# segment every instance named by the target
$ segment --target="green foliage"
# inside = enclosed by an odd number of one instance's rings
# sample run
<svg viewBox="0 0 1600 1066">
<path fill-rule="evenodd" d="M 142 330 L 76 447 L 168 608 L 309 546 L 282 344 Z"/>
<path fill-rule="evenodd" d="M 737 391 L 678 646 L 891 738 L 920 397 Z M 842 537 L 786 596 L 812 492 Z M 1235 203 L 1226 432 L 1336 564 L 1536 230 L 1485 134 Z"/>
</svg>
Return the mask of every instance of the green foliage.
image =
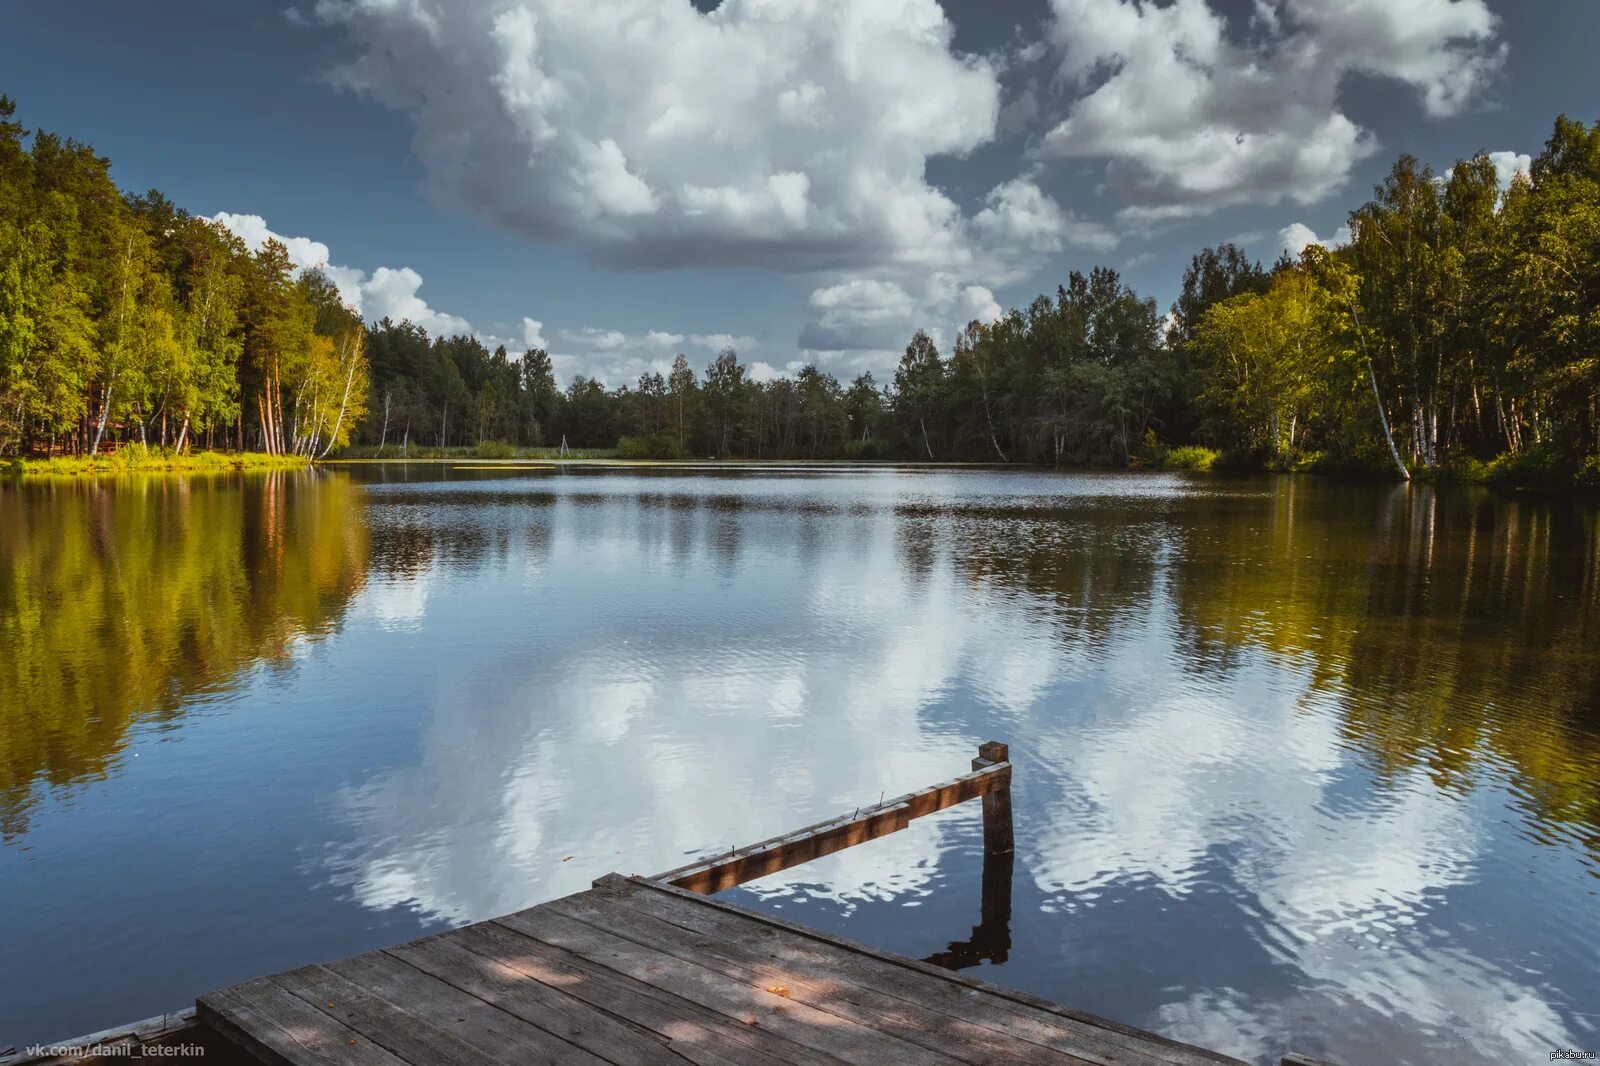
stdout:
<svg viewBox="0 0 1600 1066">
<path fill-rule="evenodd" d="M 1253 452 L 1237 449 L 1224 449 L 1213 459 L 1211 468 L 1213 472 L 1233 474 L 1258 473 L 1266 468 L 1265 458 Z"/>
<path fill-rule="evenodd" d="M 1600 492 L 1600 454 L 1587 457 L 1574 477 L 1574 484 L 1580 489 L 1590 492 Z"/>
<path fill-rule="evenodd" d="M 1343 321 L 1331 295 L 1307 267 L 1293 267 L 1281 270 L 1264 292 L 1239 295 L 1211 306 L 1193 331 L 1191 346 L 1197 352 L 1204 386 L 1200 397 L 1215 436 L 1236 448 L 1264 454 L 1276 468 L 1287 469 L 1305 434 L 1324 413 L 1329 401 L 1351 391 L 1356 378 L 1343 334 Z"/>
<path fill-rule="evenodd" d="M 853 440 L 846 443 L 842 457 L 850 460 L 864 462 L 884 460 L 892 457 L 880 441 L 868 439 L 869 440 Z"/>
<path fill-rule="evenodd" d="M 1179 345 L 1188 348 L 1205 418 L 1200 433 L 1229 450 L 1257 455 L 1264 466 L 1359 476 L 1392 473 L 1516 485 L 1566 485 L 1600 450 L 1600 170 L 1600 131 L 1562 118 L 1533 168 L 1501 193 L 1492 161 L 1482 156 L 1461 162 L 1440 178 L 1408 156 L 1399 159 L 1369 201 L 1350 215 L 1351 245 L 1334 253 L 1312 246 L 1298 263 L 1279 263 L 1269 286 L 1212 302 L 1193 325 L 1173 332 Z"/>
<path fill-rule="evenodd" d="M 675 437 L 666 433 L 659 433 L 644 437 L 624 436 L 619 439 L 617 446 L 618 458 L 630 460 L 674 460 L 683 458 L 683 453 Z"/>
<path fill-rule="evenodd" d="M 0 454 L 93 455 L 107 442 L 188 450 L 194 445 L 254 445 L 272 453 L 315 457 L 346 441 L 363 416 L 368 380 L 361 324 L 324 276 L 293 271 L 283 246 L 271 241 L 252 255 L 239 239 L 217 224 L 188 215 L 157 192 L 125 197 L 110 179 L 108 161 L 76 141 L 21 127 L 10 99 L 0 98 Z"/>
<path fill-rule="evenodd" d="M 479 441 L 473 449 L 473 454 L 476 458 L 487 459 L 514 459 L 517 455 L 517 449 L 511 443 L 503 441 Z"/>
<path fill-rule="evenodd" d="M 1450 456 L 1438 470 L 1438 480 L 1466 484 L 1484 484 L 1490 482 L 1493 463 L 1468 455 Z"/>
<path fill-rule="evenodd" d="M 1288 466 L 1289 472 L 1298 473 L 1316 473 L 1328 470 L 1329 458 L 1327 452 L 1318 450 L 1303 450 L 1293 455 Z"/>
<path fill-rule="evenodd" d="M 1219 451 L 1199 445 L 1187 445 L 1166 450 L 1160 464 L 1163 468 L 1173 470 L 1210 471 L 1222 454 Z"/>
<path fill-rule="evenodd" d="M 1515 453 L 1507 452 L 1495 458 L 1487 467 L 1487 479 L 1490 483 L 1511 487 L 1538 488 L 1557 488 L 1572 484 L 1578 471 L 1569 461 L 1559 448 L 1552 445 L 1537 445 Z"/>
<path fill-rule="evenodd" d="M 218 472 L 257 469 L 291 469 L 307 466 L 310 460 L 304 456 L 261 453 L 221 453 L 210 451 L 186 451 L 181 453 L 170 447 L 150 446 L 135 443 L 110 452 L 92 456 L 56 456 L 40 459 L 14 458 L 11 463 L 10 472 L 20 476 L 62 476 L 117 475 L 171 472 Z"/>
<path fill-rule="evenodd" d="M 1350 445 L 1334 449 L 1308 449 L 1296 452 L 1288 467 L 1291 472 L 1318 474 L 1352 481 L 1391 480 L 1395 479 L 1395 470 L 1382 442 L 1376 438 L 1357 441 Z"/>
</svg>

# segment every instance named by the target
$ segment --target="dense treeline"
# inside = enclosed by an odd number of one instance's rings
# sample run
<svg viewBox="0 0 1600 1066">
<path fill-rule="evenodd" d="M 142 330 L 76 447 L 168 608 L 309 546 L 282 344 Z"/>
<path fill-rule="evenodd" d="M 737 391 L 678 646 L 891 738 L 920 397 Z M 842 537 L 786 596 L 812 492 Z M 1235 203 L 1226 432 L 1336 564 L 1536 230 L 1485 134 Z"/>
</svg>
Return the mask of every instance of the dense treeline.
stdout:
<svg viewBox="0 0 1600 1066">
<path fill-rule="evenodd" d="M 1447 473 L 1551 482 L 1600 477 L 1600 373 L 1596 358 L 1596 301 L 1600 299 L 1600 131 L 1562 118 L 1531 170 L 1503 189 L 1492 161 L 1480 155 L 1440 175 L 1406 156 L 1350 219 L 1351 242 L 1333 252 L 1316 246 L 1265 268 L 1228 243 L 1195 255 L 1167 316 L 1104 268 L 1073 275 L 1053 293 L 992 323 L 970 323 L 946 356 L 923 331 L 913 336 L 889 382 L 865 373 L 847 385 L 814 366 L 775 381 L 755 382 L 732 350 L 721 352 L 701 376 L 680 355 L 670 371 L 610 389 L 582 375 L 560 390 L 542 350 L 516 361 L 466 338 L 434 342 L 410 325 L 379 324 L 372 335 L 375 411 L 359 437 L 366 444 L 410 443 L 468 445 L 489 439 L 605 448 L 621 440 L 625 454 L 662 456 L 835 457 L 1118 464 L 1160 461 L 1174 445 L 1205 444 L 1243 465 L 1390 474 Z"/>
<path fill-rule="evenodd" d="M 535 349 L 514 361 L 470 338 L 431 340 L 411 323 L 378 322 L 368 337 L 374 385 L 371 416 L 358 434 L 359 442 L 397 452 L 418 445 L 470 446 L 491 440 L 520 445 L 563 442 L 574 448 L 620 447 L 631 456 L 981 459 L 1062 462 L 1125 462 L 1140 452 L 1148 428 L 1172 405 L 1176 382 L 1162 337 L 1162 318 L 1152 300 L 1138 298 L 1111 270 L 1097 269 L 1088 279 L 1076 273 L 1057 295 L 989 326 L 973 322 L 957 339 L 953 355 L 944 359 L 926 332 L 915 334 L 889 383 L 864 372 L 847 385 L 811 364 L 791 376 L 758 383 L 731 348 L 720 352 L 701 375 L 679 354 L 666 374 L 651 372 L 614 389 L 581 374 L 559 389 L 547 352 Z"/>
<path fill-rule="evenodd" d="M 1313 246 L 1298 262 L 1284 262 L 1268 275 L 1237 260 L 1198 259 L 1184 290 L 1207 288 L 1217 296 L 1200 316 L 1181 320 L 1175 346 L 1189 350 L 1204 419 L 1199 430 L 1221 444 L 1287 467 L 1319 455 L 1335 466 L 1390 467 L 1401 476 L 1451 467 L 1470 470 L 1476 462 L 1498 456 L 1500 469 L 1550 481 L 1577 472 L 1600 483 L 1600 318 L 1600 130 L 1562 118 L 1530 170 L 1501 191 L 1493 163 L 1480 155 L 1441 176 L 1403 156 L 1368 202 L 1350 215 L 1351 243 L 1331 254 Z"/>
<path fill-rule="evenodd" d="M 247 448 L 317 457 L 351 442 L 394 455 L 420 446 L 617 448 L 633 456 L 876 458 L 1120 464 L 1161 461 L 1175 445 L 1203 444 L 1252 467 L 1500 475 L 1552 481 L 1600 477 L 1600 323 L 1600 130 L 1562 118 L 1530 171 L 1503 189 L 1492 161 L 1480 155 L 1439 174 L 1405 156 L 1350 219 L 1351 243 L 1332 251 L 1315 246 L 1266 268 L 1227 243 L 1194 257 L 1168 314 L 1101 267 L 990 323 L 969 323 L 944 354 L 925 331 L 913 336 L 889 382 L 864 373 L 847 384 L 813 365 L 780 379 L 757 382 L 730 349 L 699 372 L 684 359 L 615 388 L 581 374 L 562 387 L 544 350 L 514 355 L 470 337 L 431 338 L 412 322 L 363 324 L 320 272 L 294 272 L 283 247 L 271 241 L 254 254 L 221 226 L 188 216 L 157 193 L 124 197 L 89 147 L 42 132 L 27 136 L 0 101 L 0 451 L 93 451 L 105 440 Z"/>
<path fill-rule="evenodd" d="M 95 453 L 109 440 L 184 450 L 194 444 L 316 457 L 345 443 L 363 415 L 367 382 L 363 325 L 321 272 L 295 272 L 283 245 L 269 241 L 253 255 L 238 237 L 215 223 L 190 216 L 155 191 L 141 196 L 123 195 L 109 177 L 109 162 L 84 145 L 40 130 L 30 136 L 14 118 L 13 102 L 0 96 L 0 451 Z"/>
</svg>

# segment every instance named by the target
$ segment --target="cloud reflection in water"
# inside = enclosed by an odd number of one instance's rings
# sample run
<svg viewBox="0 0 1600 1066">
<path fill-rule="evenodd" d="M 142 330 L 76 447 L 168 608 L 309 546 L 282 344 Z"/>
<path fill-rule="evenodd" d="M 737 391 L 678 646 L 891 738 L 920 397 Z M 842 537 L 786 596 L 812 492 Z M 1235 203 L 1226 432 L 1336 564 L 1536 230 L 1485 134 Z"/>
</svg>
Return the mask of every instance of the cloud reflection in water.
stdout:
<svg viewBox="0 0 1600 1066">
<path fill-rule="evenodd" d="M 1198 951 L 1139 928 L 1140 915 L 1175 907 L 1214 930 L 1227 958 L 1190 967 L 1192 985 L 1142 988 L 1149 1015 L 1123 1018 L 1220 1049 L 1263 1058 L 1290 1039 L 1313 1051 L 1422 1060 L 1430 1048 L 1482 1063 L 1593 1037 L 1507 931 L 1484 932 L 1456 900 L 1492 881 L 1501 900 L 1524 847 L 1499 830 L 1506 783 L 1450 790 L 1421 762 L 1374 775 L 1369 741 L 1350 735 L 1355 670 L 1328 653 L 1274 647 L 1277 606 L 1231 623 L 1248 638 L 1219 647 L 1192 639 L 1208 600 L 1190 586 L 1226 549 L 1228 532 L 1206 524 L 1231 499 L 1164 479 L 864 475 L 834 479 L 561 478 L 538 487 L 499 482 L 374 492 L 374 545 L 392 518 L 447 539 L 451 523 L 490 527 L 453 557 L 440 551 L 412 576 L 418 595 L 374 580 L 352 613 L 391 627 L 400 619 L 452 642 L 427 691 L 418 760 L 339 795 L 355 841 L 331 855 L 335 876 L 363 904 L 460 924 L 584 888 L 600 872 L 654 872 L 716 848 L 751 841 L 952 775 L 987 736 L 1008 738 L 1020 754 L 1018 875 L 1039 905 L 1015 917 L 1021 963 L 998 977 L 1065 999 L 1092 964 L 1026 962 L 1026 935 L 1092 937 L 1099 925 L 1150 958 Z M 819 901 L 868 924 L 926 896 L 943 860 L 964 861 L 966 826 L 946 819 L 750 886 L 747 899 Z M 1564 893 L 1534 939 L 1573 919 L 1574 893 Z M 1339 639 L 1333 611 L 1300 645 Z M 1324 565 L 1359 574 L 1371 564 L 1325 552 Z"/>
</svg>

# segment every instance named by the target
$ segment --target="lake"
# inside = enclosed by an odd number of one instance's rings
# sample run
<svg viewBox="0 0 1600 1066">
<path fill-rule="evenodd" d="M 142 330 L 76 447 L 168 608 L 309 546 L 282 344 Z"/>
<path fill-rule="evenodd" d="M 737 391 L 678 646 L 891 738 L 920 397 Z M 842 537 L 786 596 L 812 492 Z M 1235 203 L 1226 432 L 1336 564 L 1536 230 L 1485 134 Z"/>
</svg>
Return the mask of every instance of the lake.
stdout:
<svg viewBox="0 0 1600 1066">
<path fill-rule="evenodd" d="M 1015 866 L 1010 923 L 980 930 L 981 818 L 967 803 L 893 836 L 728 892 L 728 899 L 916 957 L 960 958 L 974 976 L 1265 1063 L 1291 1047 L 1350 1064 L 1541 1061 L 1556 1047 L 1600 1051 L 1600 522 L 1583 505 L 1469 489 L 1339 484 L 1311 479 L 919 469 L 471 469 L 412 464 L 268 475 L 0 484 L 0 1046 L 65 1037 L 185 1006 L 198 992 L 511 911 L 583 888 L 603 872 L 653 873 L 963 773 L 981 740 L 1009 741 L 1015 766 Z"/>
</svg>

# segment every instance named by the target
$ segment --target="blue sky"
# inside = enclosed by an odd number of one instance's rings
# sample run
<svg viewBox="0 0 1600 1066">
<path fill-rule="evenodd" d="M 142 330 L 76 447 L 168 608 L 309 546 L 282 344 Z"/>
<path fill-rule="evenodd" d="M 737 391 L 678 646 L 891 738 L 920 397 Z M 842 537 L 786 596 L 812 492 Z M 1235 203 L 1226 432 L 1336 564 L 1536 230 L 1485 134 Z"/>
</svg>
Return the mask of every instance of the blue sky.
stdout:
<svg viewBox="0 0 1600 1066">
<path fill-rule="evenodd" d="M 928 326 L 948 346 L 957 327 L 1053 289 L 1069 270 L 1107 263 L 1165 307 L 1192 252 L 1231 237 L 1270 261 L 1294 224 L 1329 239 L 1400 151 L 1441 167 L 1471 152 L 1537 153 L 1555 114 L 1600 118 L 1600 83 L 1589 74 L 1600 6 L 1583 0 L 1514 5 L 1498 0 L 1190 0 L 1138 6 L 1126 0 L 727 0 L 710 14 L 670 0 L 324 0 L 295 7 L 252 0 L 224 4 L 171 0 L 156 9 L 106 0 L 13 5 L 0 40 L 0 91 L 17 98 L 21 120 L 94 143 L 125 188 L 158 188 L 198 215 L 225 212 L 242 231 L 300 237 L 306 258 L 326 257 L 364 313 L 407 312 L 438 329 L 470 329 L 496 342 L 543 341 L 564 373 L 595 372 L 618 384 L 682 351 L 702 366 L 723 342 L 773 374 L 812 360 L 842 375 L 888 371 L 912 329 Z"/>
</svg>

